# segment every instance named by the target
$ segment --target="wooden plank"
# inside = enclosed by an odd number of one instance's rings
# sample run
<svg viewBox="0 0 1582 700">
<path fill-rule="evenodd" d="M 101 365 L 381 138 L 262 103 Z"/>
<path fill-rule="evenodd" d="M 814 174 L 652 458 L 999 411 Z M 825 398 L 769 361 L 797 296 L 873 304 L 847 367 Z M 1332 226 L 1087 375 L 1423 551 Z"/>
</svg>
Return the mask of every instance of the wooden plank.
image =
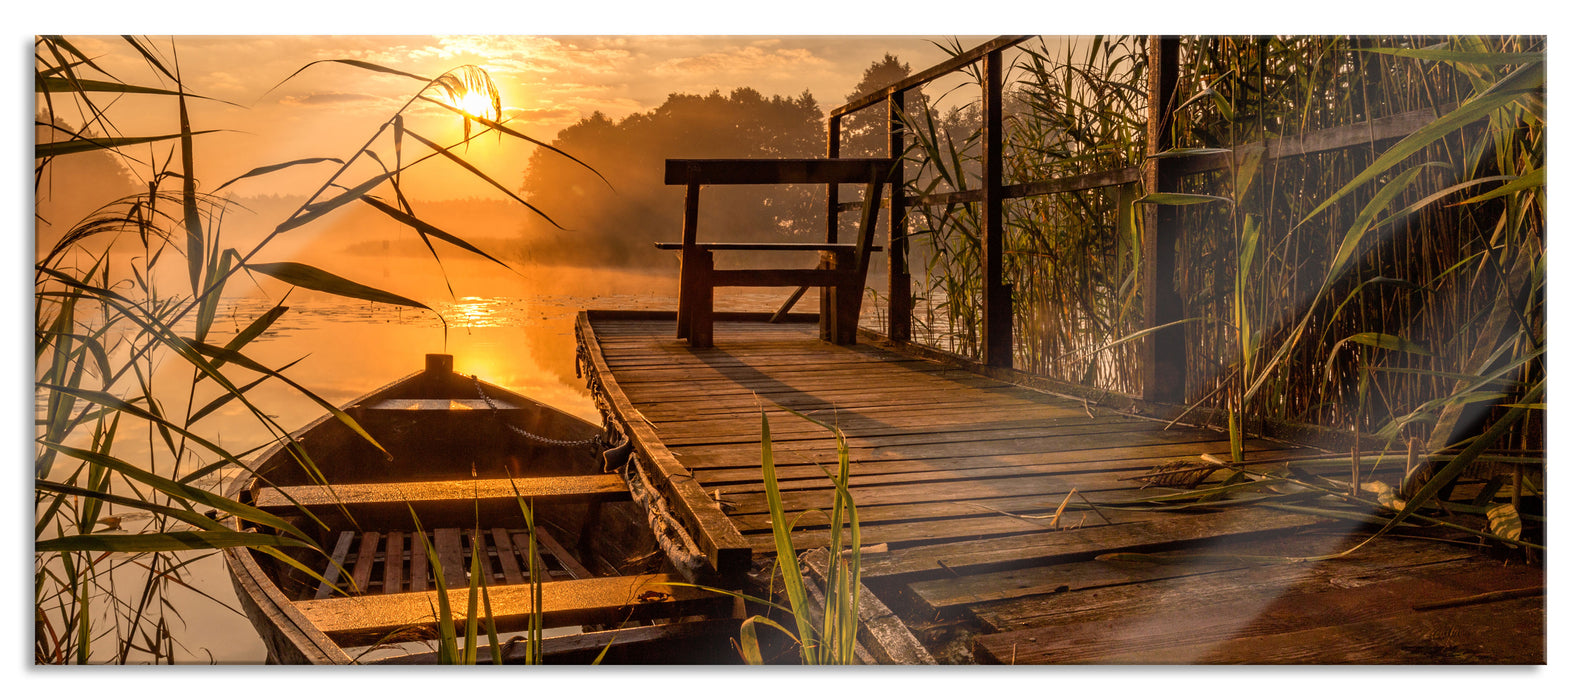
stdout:
<svg viewBox="0 0 1582 700">
<path fill-rule="evenodd" d="M 520 564 L 516 554 L 513 549 L 512 540 L 506 528 L 494 528 L 490 531 L 492 536 L 501 571 L 507 585 L 526 583 L 526 579 L 522 575 Z"/>
<path fill-rule="evenodd" d="M 1266 663 L 1273 659 L 1312 659 L 1313 663 L 1375 661 L 1358 655 L 1358 646 L 1373 650 L 1372 644 L 1359 645 L 1348 631 L 1360 622 L 1368 630 L 1405 623 L 1406 629 L 1421 628 L 1409 620 L 1438 617 L 1435 636 L 1425 638 L 1402 637 L 1399 626 L 1390 636 L 1418 645 L 1431 645 L 1450 662 L 1464 652 L 1446 640 L 1468 638 L 1456 629 L 1462 624 L 1478 625 L 1482 605 L 1463 606 L 1452 612 L 1431 603 L 1465 598 L 1468 592 L 1515 591 L 1517 597 L 1531 596 L 1534 580 L 1541 586 L 1542 573 L 1520 566 L 1495 580 L 1480 571 L 1442 572 L 1436 577 L 1393 577 L 1381 583 L 1307 593 L 1271 592 L 1260 594 L 1249 591 L 1246 599 L 1217 605 L 1160 608 L 1141 615 L 980 636 L 975 643 L 987 659 L 1005 659 L 1005 651 L 1016 646 L 1022 663 L 1076 662 L 1169 664 L 1218 661 Z M 1520 635 L 1519 631 L 1507 626 L 1501 636 Z M 1219 648 L 1228 643 L 1235 653 Z"/>
<path fill-rule="evenodd" d="M 668 185 L 696 183 L 701 185 L 746 184 L 804 184 L 859 183 L 868 181 L 874 172 L 888 173 L 893 162 L 890 158 L 859 158 L 759 159 L 666 159 L 664 181 Z"/>
<path fill-rule="evenodd" d="M 386 543 L 384 559 L 383 587 L 381 592 L 388 593 L 401 592 L 404 571 L 403 562 L 405 551 L 405 545 L 408 538 L 405 532 L 388 532 L 386 536 Z"/>
<path fill-rule="evenodd" d="M 546 528 L 535 528 L 535 537 L 543 548 L 558 560 L 566 571 L 576 578 L 592 578 L 593 574 L 555 538 L 551 534 Z"/>
<path fill-rule="evenodd" d="M 1034 37 L 1032 34 L 1018 36 L 1001 36 L 956 55 L 945 61 L 920 71 L 892 84 L 860 97 L 832 110 L 830 114 L 832 119 L 851 113 L 884 100 L 890 94 L 902 92 L 955 72 L 980 60 L 990 53 L 1001 51 Z"/>
<path fill-rule="evenodd" d="M 1322 518 L 1255 508 L 1240 507 L 1221 512 L 1170 515 L 1151 520 L 1108 527 L 1004 536 L 991 541 L 919 546 L 865 557 L 863 575 L 865 580 L 898 584 L 908 581 L 1051 563 L 1064 559 L 1089 558 L 1103 553 L 1190 542 L 1224 536 L 1292 529 L 1324 522 Z"/>
<path fill-rule="evenodd" d="M 429 564 L 427 548 L 432 545 L 423 537 L 416 533 L 412 533 L 411 544 L 409 591 L 416 592 L 429 590 Z"/>
<path fill-rule="evenodd" d="M 857 485 L 888 483 L 909 483 L 1042 474 L 1092 473 L 1116 462 L 1146 468 L 1177 459 L 1194 459 L 1201 453 L 1223 455 L 1229 452 L 1229 441 L 1219 440 L 1193 443 L 1164 443 L 1148 446 L 1051 453 L 1034 451 L 1027 453 L 891 459 L 860 462 L 855 465 L 851 483 Z M 816 489 L 828 486 L 828 474 L 818 465 L 830 463 L 811 460 L 806 463 L 787 466 L 776 465 L 783 489 L 805 488 L 811 483 Z M 751 484 L 751 464 L 699 471 L 696 478 L 711 490 L 722 489 L 727 493 L 742 492 L 735 484 Z M 761 486 L 744 489 L 748 491 L 761 490 Z"/>
<path fill-rule="evenodd" d="M 463 545 L 461 539 L 461 530 L 457 528 L 439 528 L 434 530 L 436 554 L 442 570 L 435 574 L 442 574 L 447 590 L 467 589 L 468 571 L 463 555 Z"/>
<path fill-rule="evenodd" d="M 857 592 L 858 639 L 875 658 L 878 663 L 894 665 L 936 665 L 937 661 L 912 634 L 903 621 L 877 596 L 867 586 L 859 584 Z M 827 586 L 829 554 L 827 549 L 809 551 L 802 558 L 820 588 Z"/>
<path fill-rule="evenodd" d="M 732 664 L 741 662 L 729 644 L 740 631 L 740 621 L 732 619 L 706 619 L 632 627 L 550 637 L 541 640 L 544 663 L 587 666 L 608 649 L 602 664 L 637 663 L 681 663 Z M 438 663 L 437 652 L 420 652 L 380 658 L 365 662 L 376 665 L 405 665 L 432 666 Z M 526 645 L 519 640 L 502 642 L 504 664 L 519 664 L 525 661 Z M 492 650 L 485 646 L 477 649 L 478 664 L 493 664 Z"/>
<path fill-rule="evenodd" d="M 258 496 L 257 507 L 268 510 L 291 509 L 297 504 L 308 507 L 337 505 L 358 506 L 381 504 L 419 505 L 434 502 L 471 502 L 495 499 L 509 499 L 513 505 L 517 496 L 539 500 L 622 500 L 629 495 L 622 480 L 612 473 L 582 476 L 539 477 L 512 479 L 486 479 L 323 485 L 274 487 L 263 489 Z"/>
<path fill-rule="evenodd" d="M 468 565 L 470 573 L 473 560 L 477 560 L 480 578 L 489 586 L 495 585 L 494 568 L 491 562 L 487 540 L 488 530 L 473 529 L 468 539 L 469 550 L 468 555 Z"/>
<path fill-rule="evenodd" d="M 541 604 L 545 628 L 590 624 L 615 624 L 627 619 L 657 619 L 696 614 L 719 614 L 731 607 L 732 598 L 691 587 L 665 585 L 681 580 L 669 574 L 646 575 L 543 582 Z M 338 643 L 349 645 L 371 642 L 393 631 L 403 629 L 423 638 L 437 637 L 438 593 L 429 592 L 299 601 L 296 606 L 312 624 Z M 533 614 L 531 585 L 494 586 L 489 592 L 496 625 L 503 630 L 521 629 Z M 465 623 L 468 591 L 464 586 L 448 591 L 453 624 L 460 626 Z"/>
<path fill-rule="evenodd" d="M 621 388 L 615 383 L 586 311 L 578 314 L 577 329 L 578 342 L 587 354 L 596 387 L 595 393 L 602 392 L 609 404 L 612 417 L 631 440 L 639 456 L 640 468 L 651 469 L 650 479 L 663 490 L 663 495 L 697 544 L 718 576 L 733 577 L 745 572 L 751 560 L 750 546 L 712 499 L 706 494 L 687 470 L 668 451 L 641 413 L 635 409 Z"/>
<path fill-rule="evenodd" d="M 366 410 L 385 411 L 472 411 L 491 410 L 490 404 L 482 399 L 440 399 L 398 398 L 382 400 L 364 407 Z M 512 404 L 505 399 L 491 399 L 494 404 L 493 408 L 501 410 L 519 410 L 523 408 Z"/>
<path fill-rule="evenodd" d="M 852 272 L 847 270 L 825 269 L 734 269 L 718 270 L 711 272 L 709 279 L 712 287 L 789 287 L 802 286 L 825 287 L 838 285 L 844 280 L 852 276 Z"/>
<path fill-rule="evenodd" d="M 466 526 L 473 522 L 475 515 L 487 521 L 502 522 L 521 518 L 516 494 L 545 503 L 628 500 L 630 496 L 624 481 L 614 473 L 583 476 L 541 477 L 517 479 L 489 479 L 294 486 L 265 488 L 259 491 L 257 506 L 265 511 L 285 515 L 297 513 L 304 507 L 333 527 L 349 524 L 342 508 L 360 525 L 411 522 L 411 511 L 416 511 L 425 528 Z"/>
<path fill-rule="evenodd" d="M 510 538 L 523 560 L 534 569 L 524 572 L 524 575 L 531 575 L 531 570 L 536 570 L 539 574 L 541 580 L 548 580 L 551 570 L 543 558 L 541 553 L 531 546 L 531 541 L 525 533 L 513 533 Z M 532 557 L 528 556 L 531 551 Z"/>
<path fill-rule="evenodd" d="M 335 584 L 339 582 L 345 562 L 350 550 L 355 532 L 347 530 L 340 533 L 330 559 L 322 575 L 323 580 L 315 591 L 314 598 L 319 599 L 328 598 Z"/>
<path fill-rule="evenodd" d="M 1354 588 L 1400 577 L 1432 577 L 1460 570 L 1477 563 L 1478 553 L 1459 546 L 1439 546 L 1414 538 L 1385 538 L 1347 556 L 1292 564 L 1258 566 L 1159 579 L 1143 576 L 1124 585 L 1091 586 L 1078 595 L 1040 595 L 973 604 L 970 608 L 986 630 L 1002 631 L 1111 620 L 1133 616 L 1147 616 L 1152 611 L 1239 603 L 1250 605 L 1280 595 L 1314 593 L 1341 588 Z M 1294 555 L 1327 555 L 1345 551 L 1356 542 L 1357 533 L 1344 531 L 1344 523 L 1303 530 L 1312 545 L 1272 551 L 1289 552 Z M 1269 542 L 1271 547 L 1286 545 L 1290 539 L 1280 535 L 1251 534 L 1246 536 L 1201 543 L 1191 543 L 1175 553 L 1247 552 L 1261 542 Z"/>
<path fill-rule="evenodd" d="M 354 566 L 352 580 L 355 594 L 367 594 L 373 566 L 380 545 L 383 538 L 379 533 L 373 532 L 362 533 L 356 562 Z"/>
<path fill-rule="evenodd" d="M 693 245 L 699 249 L 716 250 L 753 251 L 824 251 L 855 250 L 858 244 L 831 242 L 826 243 L 806 242 L 715 242 L 698 242 Z M 685 244 L 672 242 L 655 242 L 654 246 L 661 250 L 681 250 Z M 882 250 L 876 246 L 871 246 L 871 250 Z"/>
<path fill-rule="evenodd" d="M 1072 599 L 1074 594 L 1132 585 L 1142 599 L 1141 584 L 1160 582 L 1164 586 L 1191 576 L 1195 582 L 1208 579 L 1205 575 L 1221 572 L 1245 572 L 1258 564 L 1208 558 L 1201 559 L 1185 558 L 1175 561 L 1090 560 L 917 581 L 903 587 L 910 604 L 932 616 L 958 617 L 968 605 L 977 610 L 990 610 L 1011 600 L 1046 601 L 1051 610 Z M 1214 553 L 1265 555 L 1275 551 L 1290 556 L 1319 556 L 1344 551 L 1359 541 L 1353 532 L 1314 529 L 1268 537 L 1230 538 L 1214 543 Z M 1401 559 L 1393 563 L 1429 563 L 1443 556 L 1412 558 L 1413 551 L 1400 551 Z M 1201 548 L 1188 548 L 1185 552 L 1198 552 Z M 1248 585 L 1258 577 L 1247 576 Z M 997 621 L 1003 616 L 990 614 Z"/>
</svg>

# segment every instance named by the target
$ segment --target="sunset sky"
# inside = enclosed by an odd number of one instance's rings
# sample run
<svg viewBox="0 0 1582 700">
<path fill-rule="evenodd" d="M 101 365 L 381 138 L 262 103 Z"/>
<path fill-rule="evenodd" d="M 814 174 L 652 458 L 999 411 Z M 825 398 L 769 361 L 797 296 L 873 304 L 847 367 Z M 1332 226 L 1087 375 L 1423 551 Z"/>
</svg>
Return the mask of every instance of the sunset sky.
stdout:
<svg viewBox="0 0 1582 700">
<path fill-rule="evenodd" d="M 483 67 L 498 85 L 510 126 L 532 137 L 551 142 L 559 130 L 599 110 L 614 119 L 656 108 L 672 93 L 704 94 L 749 86 L 766 95 L 796 96 L 810 90 L 824 111 L 842 104 L 867 67 L 889 51 L 917 71 L 946 57 L 930 40 L 949 40 L 939 36 L 843 37 L 751 36 L 187 36 L 154 42 L 177 59 L 190 90 L 213 100 L 193 104 L 194 128 L 228 130 L 199 139 L 199 162 L 210 169 L 200 177 L 216 185 L 257 166 L 309 157 L 346 157 L 422 86 L 414 80 L 338 64 L 317 64 L 287 81 L 297 69 L 325 59 L 358 59 L 429 77 L 468 64 Z M 77 45 L 123 82 L 163 85 L 118 36 L 80 38 Z M 169 134 L 176 125 L 173 100 L 141 97 L 154 109 L 136 109 L 128 97 L 117 112 L 117 124 L 125 134 Z M 530 146 L 499 147 L 491 137 L 467 154 L 504 184 L 518 185 Z M 239 194 L 304 194 L 327 173 L 326 166 L 258 179 L 237 188 Z M 446 144 L 460 135 L 460 118 L 428 104 L 409 109 L 407 127 Z M 433 177 L 419 182 L 428 197 L 500 196 L 469 178 Z M 428 174 L 455 174 L 446 167 L 424 169 Z M 970 47 L 987 37 L 968 37 L 960 40 Z"/>
</svg>

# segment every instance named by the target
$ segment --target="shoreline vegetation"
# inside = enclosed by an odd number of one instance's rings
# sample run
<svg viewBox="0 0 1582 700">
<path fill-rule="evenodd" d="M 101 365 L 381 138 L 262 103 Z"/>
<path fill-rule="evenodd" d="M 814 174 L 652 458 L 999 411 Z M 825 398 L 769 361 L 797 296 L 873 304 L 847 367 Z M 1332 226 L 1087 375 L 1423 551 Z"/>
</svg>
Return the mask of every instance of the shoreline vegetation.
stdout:
<svg viewBox="0 0 1582 700">
<path fill-rule="evenodd" d="M 1038 38 L 1007 53 L 1005 183 L 1021 183 L 1208 158 L 1228 159 L 1231 167 L 1191 171 L 1153 192 L 1136 182 L 1018 199 L 1005 205 L 1005 279 L 1012 297 L 1013 369 L 1103 398 L 1141 392 L 1141 343 L 1166 328 L 1146 326 L 1141 302 L 1145 212 L 1167 209 L 1184 224 L 1171 283 L 1185 306 L 1186 404 L 1214 416 L 1231 436 L 1231 459 L 1162 466 L 1150 484 L 1180 487 L 1179 496 L 1132 507 L 1169 508 L 1215 500 L 1283 500 L 1390 529 L 1424 523 L 1452 529 L 1539 566 L 1547 557 L 1547 40 L 1542 37 L 1296 37 L 1183 37 L 1179 45 L 1181 79 L 1171 126 L 1158 153 L 1146 145 L 1148 37 Z M 132 36 L 122 42 L 159 80 L 148 84 L 121 82 L 63 36 L 35 39 L 37 197 L 92 198 L 52 172 L 64 162 L 99 158 L 139 189 L 72 220 L 42 222 L 35 266 L 35 664 L 172 663 L 191 654 L 178 635 L 181 613 L 165 595 L 219 547 L 245 546 L 288 563 L 313 540 L 283 520 L 217 495 L 221 471 L 246 470 L 250 456 L 279 441 L 309 474 L 318 468 L 257 397 L 260 386 L 287 387 L 359 432 L 354 419 L 291 377 L 291 363 L 264 364 L 249 347 L 291 312 L 293 288 L 400 308 L 436 320 L 442 345 L 455 329 L 426 294 L 466 294 L 445 271 L 441 250 L 511 274 L 593 260 L 639 277 L 675 266 L 649 245 L 674 206 L 651 161 L 663 157 L 822 156 L 824 115 L 811 97 L 767 97 L 749 88 L 708 95 L 673 95 L 659 108 L 618 120 L 596 113 L 544 143 L 515 130 L 502 114 L 497 85 L 476 65 L 431 78 L 360 60 L 323 60 L 299 69 L 411 80 L 411 98 L 348 152 L 256 166 L 236 179 L 266 178 L 284 170 L 334 171 L 306 202 L 272 201 L 252 212 L 269 224 L 233 235 L 237 203 L 194 177 L 204 136 L 221 126 L 191 123 L 188 109 L 203 91 L 182 81 L 173 46 Z M 823 617 L 814 612 L 788 532 L 797 516 L 779 509 L 767 417 L 762 451 L 784 600 L 753 600 L 780 611 L 744 622 L 738 651 L 747 662 L 770 660 L 787 638 L 801 663 L 853 663 L 861 544 L 844 435 L 831 429 L 842 459 L 836 469 Z M 981 204 L 955 203 L 909 209 L 914 337 L 922 347 L 969 360 L 984 356 Z M 903 112 L 908 197 L 982 188 L 982 106 L 943 88 Z M 1251 474 L 1240 444 L 1268 421 L 1318 426 L 1338 437 L 1350 480 L 1311 479 L 1295 459 L 1277 474 Z M 822 223 L 823 201 L 804 192 L 772 209 L 764 191 L 720 205 L 706 227 L 743 227 L 776 237 Z M 1295 156 L 1275 154 L 1269 145 L 1427 109 L 1423 125 L 1395 140 Z M 401 184 L 403 172 L 441 164 L 502 194 L 502 202 L 435 204 Z M 522 183 L 492 177 L 467 159 L 466 145 L 488 134 L 537 146 Z M 433 266 L 440 284 L 420 295 L 346 260 L 389 256 Z M 284 233 L 351 223 L 371 232 L 326 250 L 290 250 L 291 259 L 273 258 Z M 214 440 L 216 414 L 239 407 L 271 438 L 266 444 L 229 450 Z M 490 221 L 528 221 L 525 238 L 461 236 L 455 206 L 487 210 Z M 114 114 L 149 100 L 173 111 L 173 124 L 160 133 L 122 135 Z M 412 127 L 403 116 L 414 104 L 446 110 L 465 126 L 450 144 Z M 221 306 L 243 285 L 283 290 L 249 319 L 221 319 Z M 887 141 L 873 119 L 847 122 L 842 155 L 878 155 Z M 492 629 L 472 615 L 462 641 L 446 639 L 440 656 L 465 663 Z M 851 97 L 866 95 L 911 73 L 889 55 L 872 66 Z M 755 125 L 702 147 L 677 145 L 731 125 Z M 174 391 L 151 380 L 174 364 L 190 379 Z M 229 516 L 271 528 L 278 536 L 229 529 Z M 957 76 L 969 88 L 981 78 L 977 64 Z M 148 464 L 122 458 L 134 442 Z"/>
</svg>

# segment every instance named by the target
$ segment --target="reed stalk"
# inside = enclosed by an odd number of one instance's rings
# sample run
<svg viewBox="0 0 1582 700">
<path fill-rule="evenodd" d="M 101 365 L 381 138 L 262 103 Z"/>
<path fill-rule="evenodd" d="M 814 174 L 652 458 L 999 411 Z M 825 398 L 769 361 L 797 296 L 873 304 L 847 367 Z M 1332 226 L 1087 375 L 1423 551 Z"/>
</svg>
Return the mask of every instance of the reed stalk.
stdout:
<svg viewBox="0 0 1582 700">
<path fill-rule="evenodd" d="M 319 548 L 310 533 L 223 496 L 223 475 L 247 471 L 248 456 L 279 442 L 309 476 L 323 480 L 311 457 L 256 399 L 260 384 L 280 384 L 313 401 L 373 443 L 355 420 L 288 376 L 289 366 L 269 366 L 250 357 L 248 349 L 289 311 L 282 301 L 229 335 L 216 322 L 229 285 L 239 275 L 258 274 L 337 296 L 428 309 L 420 303 L 299 262 L 259 260 L 279 235 L 313 224 L 346 205 L 365 203 L 412 229 L 431 249 L 434 238 L 498 263 L 479 248 L 427 222 L 410 209 L 399 174 L 425 161 L 450 162 L 486 184 L 500 185 L 457 153 L 463 145 L 487 131 L 539 143 L 500 122 L 498 93 L 482 70 L 467 66 L 433 79 L 353 59 L 329 62 L 340 67 L 406 77 L 418 85 L 411 98 L 348 158 L 313 158 L 259 166 L 209 192 L 200 189 L 195 175 L 205 131 L 191 124 L 188 103 L 205 99 L 183 79 L 174 47 L 137 37 L 124 38 L 125 48 L 143 59 L 156 84 L 129 83 L 107 73 L 68 37 L 40 36 L 34 44 L 40 139 L 35 146 L 35 193 L 72 188 L 73 184 L 50 182 L 51 163 L 91 155 L 114 159 L 141 173 L 147 191 L 109 201 L 82 221 L 62 225 L 65 234 L 39 253 L 34 267 L 35 353 L 35 663 L 175 662 L 172 623 L 179 614 L 163 593 L 193 561 L 224 547 L 246 547 L 308 572 L 298 558 Z M 339 165 L 318 190 L 246 253 L 230 246 L 223 217 L 232 204 L 217 194 L 236 181 L 327 163 Z M 467 134 L 457 143 L 442 145 L 407 127 L 401 113 L 417 102 L 440 105 L 476 89 L 492 97 L 493 114 L 463 114 Z M 120 97 L 169 100 L 177 122 L 167 134 L 121 135 L 114 125 Z M 270 437 L 265 444 L 241 449 L 223 447 L 214 415 L 237 406 Z M 187 369 L 189 382 L 174 389 L 154 384 L 155 371 L 172 363 Z M 85 114 L 87 126 L 67 126 L 62 116 Z M 131 461 L 119 455 L 146 453 Z"/>
</svg>

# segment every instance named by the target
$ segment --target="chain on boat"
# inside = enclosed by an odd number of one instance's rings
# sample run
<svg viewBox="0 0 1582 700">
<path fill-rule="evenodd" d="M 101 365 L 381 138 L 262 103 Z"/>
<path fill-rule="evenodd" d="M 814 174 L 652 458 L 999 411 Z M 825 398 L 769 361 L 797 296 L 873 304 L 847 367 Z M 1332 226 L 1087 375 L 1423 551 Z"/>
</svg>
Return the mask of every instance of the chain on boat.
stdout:
<svg viewBox="0 0 1582 700">
<path fill-rule="evenodd" d="M 578 447 L 595 445 L 601 441 L 603 435 L 596 435 L 591 438 L 580 440 L 561 440 L 538 435 L 527 431 L 513 424 L 504 423 L 505 427 L 522 437 L 545 445 L 565 447 Z M 473 374 L 472 379 L 478 394 L 492 412 L 499 410 L 493 400 L 488 396 L 477 377 Z"/>
</svg>

